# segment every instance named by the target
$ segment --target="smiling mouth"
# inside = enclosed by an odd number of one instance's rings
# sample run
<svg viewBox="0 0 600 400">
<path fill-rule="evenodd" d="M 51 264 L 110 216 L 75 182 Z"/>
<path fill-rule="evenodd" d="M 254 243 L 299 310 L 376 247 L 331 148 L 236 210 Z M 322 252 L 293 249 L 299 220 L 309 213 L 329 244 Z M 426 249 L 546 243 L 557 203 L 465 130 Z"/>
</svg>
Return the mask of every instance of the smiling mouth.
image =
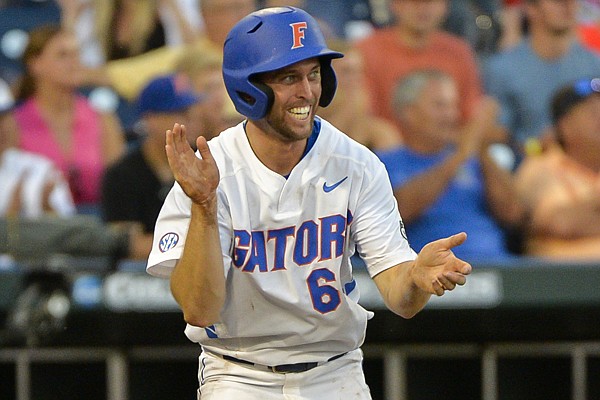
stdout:
<svg viewBox="0 0 600 400">
<path fill-rule="evenodd" d="M 309 106 L 305 106 L 303 107 L 295 107 L 288 110 L 289 114 L 294 118 L 298 120 L 304 120 L 308 118 L 309 116 L 311 107 Z"/>
</svg>

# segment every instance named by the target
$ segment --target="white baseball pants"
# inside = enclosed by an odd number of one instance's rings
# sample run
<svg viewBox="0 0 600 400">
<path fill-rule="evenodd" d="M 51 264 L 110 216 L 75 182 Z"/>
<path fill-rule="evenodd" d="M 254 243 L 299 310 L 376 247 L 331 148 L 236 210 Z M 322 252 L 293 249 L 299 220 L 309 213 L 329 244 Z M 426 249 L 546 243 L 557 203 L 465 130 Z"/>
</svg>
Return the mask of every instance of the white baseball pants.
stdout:
<svg viewBox="0 0 600 400">
<path fill-rule="evenodd" d="M 348 353 L 342 357 L 318 366 L 305 372 L 282 374 L 222 359 L 218 356 L 204 352 L 200 356 L 198 400 L 355 400 L 371 400 L 370 391 L 365 381 L 362 366 L 362 351 L 358 349 Z"/>
</svg>

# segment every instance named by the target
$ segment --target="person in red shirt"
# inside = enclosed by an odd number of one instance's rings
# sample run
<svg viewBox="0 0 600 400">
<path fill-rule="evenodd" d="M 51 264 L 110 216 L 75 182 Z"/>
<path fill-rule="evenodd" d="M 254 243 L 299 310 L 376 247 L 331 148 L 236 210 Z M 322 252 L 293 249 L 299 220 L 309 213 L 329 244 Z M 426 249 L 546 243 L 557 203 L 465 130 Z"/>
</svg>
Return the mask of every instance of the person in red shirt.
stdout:
<svg viewBox="0 0 600 400">
<path fill-rule="evenodd" d="M 374 112 L 379 116 L 394 122 L 391 102 L 392 90 L 396 82 L 414 70 L 426 68 L 438 69 L 450 75 L 458 85 L 461 117 L 463 121 L 469 117 L 476 102 L 482 94 L 482 87 L 479 69 L 474 51 L 466 40 L 443 31 L 442 26 L 448 12 L 449 0 L 391 0 L 390 7 L 397 21 L 393 26 L 377 30 L 366 38 L 356 42 L 355 46 L 362 54 L 365 64 L 365 74 Z"/>
</svg>

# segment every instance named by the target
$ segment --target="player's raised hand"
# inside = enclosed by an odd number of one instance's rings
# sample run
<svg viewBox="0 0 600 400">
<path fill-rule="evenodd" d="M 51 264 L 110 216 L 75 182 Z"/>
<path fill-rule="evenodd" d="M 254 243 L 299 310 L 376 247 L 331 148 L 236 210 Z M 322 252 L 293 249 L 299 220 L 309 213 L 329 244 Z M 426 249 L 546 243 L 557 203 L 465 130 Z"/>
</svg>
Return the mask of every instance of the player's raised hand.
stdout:
<svg viewBox="0 0 600 400">
<path fill-rule="evenodd" d="M 440 296 L 447 290 L 452 290 L 458 285 L 464 285 L 466 282 L 466 275 L 470 274 L 472 269 L 471 265 L 455 256 L 451 249 L 461 244 L 466 240 L 466 233 L 462 232 L 458 234 L 431 242 L 424 246 L 417 258 L 412 274 L 414 281 L 418 287 L 427 292 L 433 294 Z"/>
<path fill-rule="evenodd" d="M 216 191 L 219 181 L 219 172 L 215 161 L 212 156 L 206 140 L 203 136 L 199 136 L 196 142 L 198 150 L 202 158 L 198 158 L 188 142 L 186 134 L 186 126 L 176 123 L 172 130 L 167 130 L 166 135 L 166 144 L 165 148 L 169 164 L 175 178 L 186 194 L 194 203 L 202 205 L 216 198 Z"/>
</svg>

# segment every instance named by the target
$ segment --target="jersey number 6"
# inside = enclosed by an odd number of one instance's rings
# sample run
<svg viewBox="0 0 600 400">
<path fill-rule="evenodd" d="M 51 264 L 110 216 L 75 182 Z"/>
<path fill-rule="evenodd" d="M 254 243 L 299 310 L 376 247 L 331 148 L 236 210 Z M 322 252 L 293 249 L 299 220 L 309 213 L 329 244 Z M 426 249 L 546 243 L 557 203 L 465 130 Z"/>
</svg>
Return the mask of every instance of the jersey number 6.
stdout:
<svg viewBox="0 0 600 400">
<path fill-rule="evenodd" d="M 340 293 L 335 287 L 327 284 L 327 283 L 336 281 L 335 273 L 328 269 L 323 268 L 321 269 L 317 269 L 311 272 L 307 279 L 307 284 L 313 305 L 314 308 L 320 313 L 325 314 L 335 310 L 341 302 Z"/>
</svg>

